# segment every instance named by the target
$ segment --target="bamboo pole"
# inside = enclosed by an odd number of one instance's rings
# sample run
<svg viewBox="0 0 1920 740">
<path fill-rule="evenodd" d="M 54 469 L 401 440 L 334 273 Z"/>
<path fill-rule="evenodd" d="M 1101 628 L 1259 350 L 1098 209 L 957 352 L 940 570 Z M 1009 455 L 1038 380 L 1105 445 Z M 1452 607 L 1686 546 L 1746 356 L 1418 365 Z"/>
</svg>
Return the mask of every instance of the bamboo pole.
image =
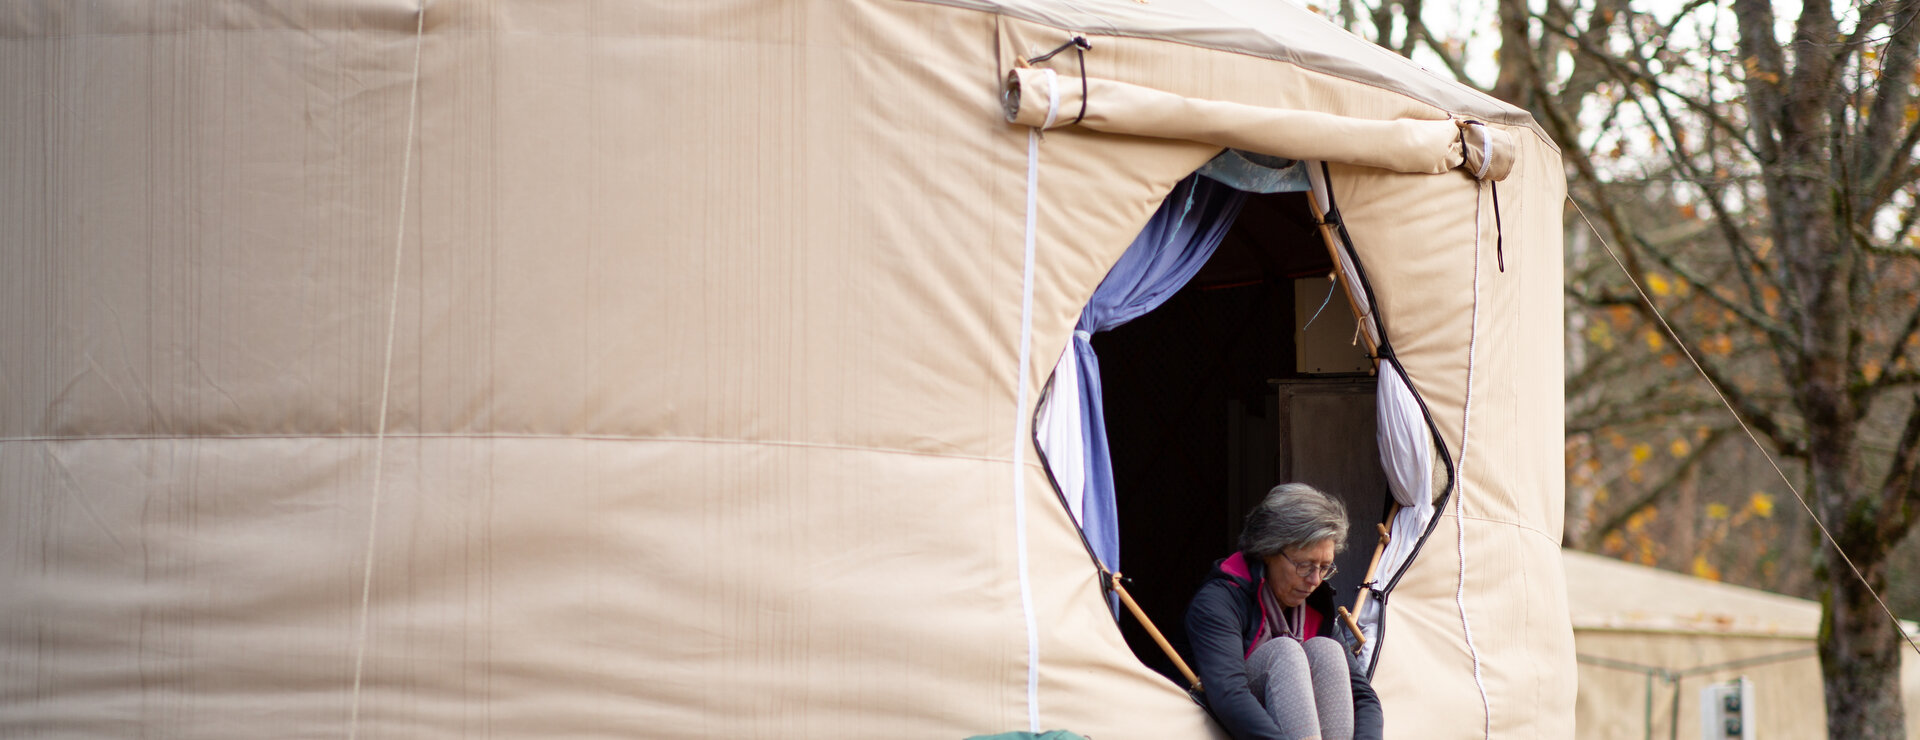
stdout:
<svg viewBox="0 0 1920 740">
<path fill-rule="evenodd" d="M 1391 541 L 1390 531 L 1386 522 L 1375 525 L 1380 536 L 1371 558 L 1351 612 L 1342 607 L 1337 608 L 1337 613 L 1356 639 L 1353 650 L 1357 656 L 1362 650 L 1367 640 L 1366 636 L 1362 633 L 1357 622 L 1357 615 L 1361 613 L 1373 589 L 1369 584 L 1374 582 L 1379 563 L 1385 548 Z M 1388 523 L 1394 519 L 1401 507 L 1398 503 L 1394 502 L 1390 507 L 1387 517 Z"/>
<path fill-rule="evenodd" d="M 1112 589 L 1158 645 L 1174 663 L 1176 667 L 1187 680 L 1192 690 L 1197 691 L 1202 689 L 1201 682 L 1182 658 L 1144 612 L 1122 585 L 1121 574 L 1112 572 L 1110 580 Z"/>
</svg>

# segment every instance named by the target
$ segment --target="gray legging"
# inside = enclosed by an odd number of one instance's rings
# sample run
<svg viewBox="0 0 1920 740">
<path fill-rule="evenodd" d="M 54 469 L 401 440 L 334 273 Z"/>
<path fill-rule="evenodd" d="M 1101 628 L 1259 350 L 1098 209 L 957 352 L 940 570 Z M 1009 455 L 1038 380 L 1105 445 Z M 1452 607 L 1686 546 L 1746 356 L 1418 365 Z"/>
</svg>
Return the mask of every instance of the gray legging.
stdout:
<svg viewBox="0 0 1920 740">
<path fill-rule="evenodd" d="M 1350 740 L 1354 735 L 1355 719 L 1349 668 L 1341 644 L 1323 635 L 1302 643 L 1290 638 L 1278 637 L 1265 642 L 1248 657 L 1247 668 L 1251 690 L 1262 703 L 1285 737 L 1291 740 Z"/>
</svg>

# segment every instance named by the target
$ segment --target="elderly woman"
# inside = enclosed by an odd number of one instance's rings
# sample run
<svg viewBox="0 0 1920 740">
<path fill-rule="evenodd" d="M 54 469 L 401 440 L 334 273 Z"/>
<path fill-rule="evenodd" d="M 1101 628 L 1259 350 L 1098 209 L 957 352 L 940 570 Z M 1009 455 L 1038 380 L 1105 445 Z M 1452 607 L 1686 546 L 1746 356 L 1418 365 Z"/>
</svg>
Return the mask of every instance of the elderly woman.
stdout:
<svg viewBox="0 0 1920 740">
<path fill-rule="evenodd" d="M 1345 547 L 1348 525 L 1344 504 L 1307 484 L 1291 483 L 1274 487 L 1247 517 L 1236 553 L 1217 562 L 1211 575 L 1192 599 L 1185 618 L 1187 636 L 1209 708 L 1236 740 L 1282 740 L 1380 738 L 1383 729 L 1380 705 L 1363 670 L 1332 636 L 1337 621 L 1333 616 L 1333 591 L 1326 581 L 1335 571 L 1334 556 Z"/>
</svg>

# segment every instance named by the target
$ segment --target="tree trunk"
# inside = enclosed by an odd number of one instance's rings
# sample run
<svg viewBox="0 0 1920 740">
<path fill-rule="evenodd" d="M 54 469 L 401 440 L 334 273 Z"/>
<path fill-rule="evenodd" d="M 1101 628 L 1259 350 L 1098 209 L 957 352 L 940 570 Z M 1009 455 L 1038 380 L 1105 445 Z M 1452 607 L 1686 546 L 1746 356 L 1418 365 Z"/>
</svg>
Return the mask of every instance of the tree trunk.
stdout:
<svg viewBox="0 0 1920 740">
<path fill-rule="evenodd" d="M 1527 98 L 1530 65 L 1526 55 L 1531 54 L 1531 14 L 1526 0 L 1498 0 L 1498 11 L 1502 41 L 1499 54 L 1499 71 L 1492 95 L 1515 105 L 1531 109 L 1533 105 Z"/>
<path fill-rule="evenodd" d="M 1906 737 L 1900 686 L 1900 664 L 1905 647 L 1903 638 L 1867 589 L 1828 546 L 1829 587 L 1823 592 L 1823 617 L 1818 645 L 1823 680 L 1829 737 L 1869 740 L 1899 740 Z M 1863 563 L 1856 554 L 1855 562 L 1875 589 L 1885 589 L 1885 559 Z"/>
<path fill-rule="evenodd" d="M 1810 424 L 1809 494 L 1820 518 L 1828 527 L 1834 541 L 1821 545 L 1825 561 L 1816 567 L 1816 576 L 1827 585 L 1822 591 L 1822 620 L 1818 645 L 1822 673 L 1829 738 L 1853 740 L 1899 740 L 1906 737 L 1899 678 L 1904 640 L 1872 592 L 1886 590 L 1886 560 L 1892 548 L 1880 536 L 1877 518 L 1870 510 L 1874 494 L 1852 479 L 1860 420 L 1845 393 L 1814 372 L 1800 397 L 1808 420 L 1820 419 L 1821 425 Z M 1859 570 L 1864 582 L 1835 548 L 1836 543 Z"/>
</svg>

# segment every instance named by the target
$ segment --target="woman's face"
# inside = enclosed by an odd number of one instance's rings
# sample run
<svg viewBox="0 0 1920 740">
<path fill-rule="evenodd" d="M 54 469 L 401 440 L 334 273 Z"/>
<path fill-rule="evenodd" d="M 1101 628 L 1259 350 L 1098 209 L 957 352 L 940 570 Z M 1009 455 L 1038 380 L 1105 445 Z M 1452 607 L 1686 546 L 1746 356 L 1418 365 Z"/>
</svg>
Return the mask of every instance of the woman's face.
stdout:
<svg viewBox="0 0 1920 740">
<path fill-rule="evenodd" d="M 1298 607 L 1322 581 L 1320 573 L 1333 564 L 1336 551 L 1335 541 L 1329 539 L 1317 541 L 1301 547 L 1287 549 L 1265 560 L 1268 584 L 1278 602 L 1286 608 Z M 1307 575 L 1302 575 L 1300 565 L 1306 565 Z"/>
</svg>

